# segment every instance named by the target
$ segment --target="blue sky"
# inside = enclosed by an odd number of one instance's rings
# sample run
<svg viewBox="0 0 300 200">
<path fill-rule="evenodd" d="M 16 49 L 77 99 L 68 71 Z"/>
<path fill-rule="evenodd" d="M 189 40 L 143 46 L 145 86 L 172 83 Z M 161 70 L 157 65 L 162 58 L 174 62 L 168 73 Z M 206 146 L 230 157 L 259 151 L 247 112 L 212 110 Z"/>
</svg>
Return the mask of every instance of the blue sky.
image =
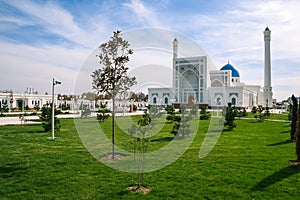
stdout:
<svg viewBox="0 0 300 200">
<path fill-rule="evenodd" d="M 89 1 L 44 1 L 0 0 L 0 65 L 1 69 L 0 78 L 1 82 L 0 89 L 11 89 L 15 92 L 24 92 L 28 86 L 34 88 L 41 93 L 50 92 L 52 76 L 64 82 L 57 88 L 57 92 L 66 93 L 72 93 L 78 73 L 92 52 L 99 44 L 104 42 L 111 36 L 112 32 L 118 29 L 125 33 L 133 30 L 152 27 L 175 31 L 191 39 L 206 51 L 218 69 L 229 61 L 240 73 L 242 82 L 249 84 L 263 85 L 263 46 L 263 31 L 268 25 L 272 32 L 271 40 L 272 56 L 272 83 L 275 97 L 279 100 L 285 99 L 292 94 L 300 95 L 299 87 L 300 69 L 300 14 L 298 10 L 300 2 L 296 0 L 274 1 L 261 1 L 215 0 L 209 1 L 203 0 L 150 0 L 146 1 L 138 0 L 129 0 L 125 1 L 115 0 Z M 156 60 L 165 67 L 171 67 L 171 60 L 163 55 Z M 144 55 L 140 54 L 139 60 L 145 60 Z M 146 74 L 155 79 L 155 74 Z"/>
</svg>

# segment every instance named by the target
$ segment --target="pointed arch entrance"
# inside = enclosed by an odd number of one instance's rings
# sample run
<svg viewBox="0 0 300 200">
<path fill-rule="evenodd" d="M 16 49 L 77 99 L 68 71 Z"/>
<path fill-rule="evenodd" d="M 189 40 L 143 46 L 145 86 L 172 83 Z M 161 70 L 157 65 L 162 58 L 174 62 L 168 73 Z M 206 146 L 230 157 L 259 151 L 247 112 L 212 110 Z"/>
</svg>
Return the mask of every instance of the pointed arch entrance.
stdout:
<svg viewBox="0 0 300 200">
<path fill-rule="evenodd" d="M 193 104 L 196 102 L 198 102 L 199 90 L 199 76 L 198 72 L 189 68 L 182 73 L 182 76 L 180 82 L 180 102 L 188 105 L 189 106 L 195 105 Z"/>
<path fill-rule="evenodd" d="M 191 94 L 188 98 L 188 107 L 192 107 L 194 104 L 194 96 L 192 95 Z"/>
</svg>

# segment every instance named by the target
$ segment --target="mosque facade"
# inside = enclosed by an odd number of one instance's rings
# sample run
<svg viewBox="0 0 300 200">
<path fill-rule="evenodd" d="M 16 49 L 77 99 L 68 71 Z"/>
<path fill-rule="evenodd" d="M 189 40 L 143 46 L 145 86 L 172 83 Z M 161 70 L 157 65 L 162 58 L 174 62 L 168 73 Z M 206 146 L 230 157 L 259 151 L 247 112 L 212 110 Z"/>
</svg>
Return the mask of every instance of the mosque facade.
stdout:
<svg viewBox="0 0 300 200">
<path fill-rule="evenodd" d="M 259 105 L 266 107 L 272 107 L 273 95 L 271 83 L 271 61 L 270 50 L 271 32 L 268 27 L 264 31 L 265 56 L 264 67 L 264 87 L 257 85 L 248 85 L 240 81 L 240 75 L 237 69 L 232 65 L 229 62 L 218 70 L 210 70 L 212 64 L 207 56 L 187 57 L 182 58 L 178 57 L 178 47 L 179 43 L 175 37 L 173 43 L 173 65 L 172 88 L 148 88 L 148 101 L 150 105 L 179 105 L 184 104 L 190 106 L 194 105 L 215 107 L 216 106 L 226 106 L 229 102 L 236 107 L 251 107 Z"/>
</svg>

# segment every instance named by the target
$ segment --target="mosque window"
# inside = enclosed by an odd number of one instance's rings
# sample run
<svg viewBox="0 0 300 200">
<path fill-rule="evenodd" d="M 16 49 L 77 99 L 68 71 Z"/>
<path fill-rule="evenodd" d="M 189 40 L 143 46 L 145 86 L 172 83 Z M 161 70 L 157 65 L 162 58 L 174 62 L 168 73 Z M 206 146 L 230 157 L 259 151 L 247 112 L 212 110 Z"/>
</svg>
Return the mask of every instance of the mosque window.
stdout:
<svg viewBox="0 0 300 200">
<path fill-rule="evenodd" d="M 200 92 L 200 102 L 203 102 L 203 92 Z"/>
<path fill-rule="evenodd" d="M 232 77 L 232 82 L 234 82 L 234 79 Z"/>
<path fill-rule="evenodd" d="M 157 102 L 157 98 L 155 97 L 153 97 L 153 103 L 156 104 Z"/>
<path fill-rule="evenodd" d="M 164 102 L 167 106 L 168 103 L 168 97 L 165 97 Z"/>
<path fill-rule="evenodd" d="M 216 100 L 217 105 L 221 105 L 221 98 L 219 96 Z"/>
<path fill-rule="evenodd" d="M 231 101 L 232 105 L 236 105 L 236 98 L 232 98 L 232 103 Z"/>
</svg>

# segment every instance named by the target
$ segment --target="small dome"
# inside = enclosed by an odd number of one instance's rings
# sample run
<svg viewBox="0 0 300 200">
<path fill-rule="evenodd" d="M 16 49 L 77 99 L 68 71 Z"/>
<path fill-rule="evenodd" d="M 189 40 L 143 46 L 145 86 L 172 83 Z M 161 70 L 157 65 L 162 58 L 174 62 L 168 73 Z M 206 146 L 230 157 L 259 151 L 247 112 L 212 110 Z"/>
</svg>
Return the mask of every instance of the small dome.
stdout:
<svg viewBox="0 0 300 200">
<path fill-rule="evenodd" d="M 240 77 L 239 73 L 232 65 L 228 63 L 229 64 L 227 64 L 220 69 L 221 70 L 231 70 L 232 73 L 232 77 Z"/>
</svg>

